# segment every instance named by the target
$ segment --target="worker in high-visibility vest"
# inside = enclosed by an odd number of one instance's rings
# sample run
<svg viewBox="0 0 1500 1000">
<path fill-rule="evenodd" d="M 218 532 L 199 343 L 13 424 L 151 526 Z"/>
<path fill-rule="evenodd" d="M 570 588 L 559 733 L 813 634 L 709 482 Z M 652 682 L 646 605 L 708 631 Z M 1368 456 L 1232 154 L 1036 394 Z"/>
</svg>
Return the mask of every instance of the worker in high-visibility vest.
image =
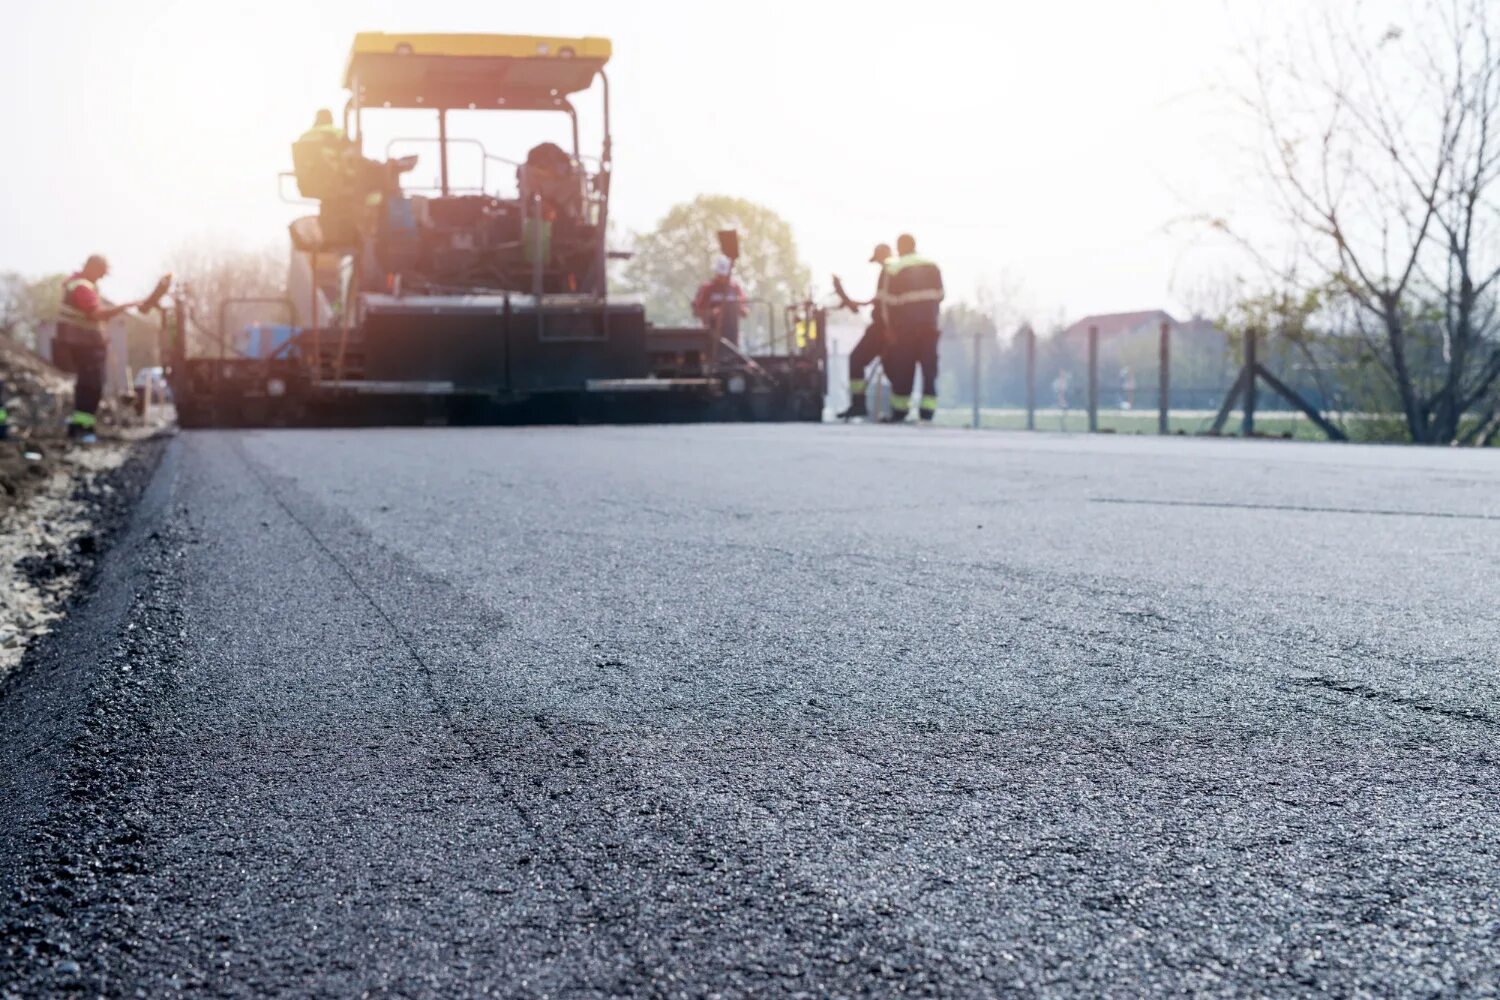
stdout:
<svg viewBox="0 0 1500 1000">
<path fill-rule="evenodd" d="M 292 144 L 294 170 L 299 194 L 319 201 L 320 238 L 325 244 L 339 246 L 357 243 L 360 201 L 359 188 L 360 158 L 354 145 L 342 128 L 334 124 L 331 110 L 321 109 L 316 112 L 313 125 Z"/>
<path fill-rule="evenodd" d="M 332 114 L 327 108 L 316 112 L 313 126 L 304 132 L 293 144 L 293 162 L 299 193 L 307 198 L 324 199 L 348 194 L 353 188 L 353 168 L 354 148 L 343 128 L 334 124 Z"/>
<path fill-rule="evenodd" d="M 56 332 L 52 345 L 52 360 L 57 367 L 76 376 L 74 407 L 67 424 L 69 436 L 91 444 L 96 440 L 97 412 L 103 390 L 107 355 L 105 323 L 135 306 L 135 302 L 104 306 L 96 284 L 108 273 L 108 261 L 98 254 L 89 257 L 82 270 L 68 277 L 63 285 Z"/>
<path fill-rule="evenodd" d="M 909 412 L 917 368 L 921 368 L 924 386 L 919 405 L 919 418 L 925 424 L 934 418 L 937 402 L 939 319 L 944 290 L 940 269 L 935 262 L 917 253 L 915 237 L 904 234 L 897 239 L 896 257 L 885 264 L 885 282 L 878 297 L 877 308 L 890 330 L 889 345 L 884 356 L 884 364 L 892 388 L 890 422 L 902 422 Z"/>
<path fill-rule="evenodd" d="M 887 331 L 879 305 L 880 294 L 886 283 L 885 263 L 892 257 L 892 249 L 888 244 L 882 243 L 876 246 L 869 261 L 880 266 L 881 270 L 877 283 L 874 315 L 865 332 L 849 356 L 848 365 L 848 381 L 850 396 L 850 405 L 837 415 L 837 419 L 847 420 L 867 417 L 867 370 L 872 363 L 883 355 L 886 345 Z M 867 303 L 852 303 L 848 304 L 852 310 Z"/>
<path fill-rule="evenodd" d="M 400 193 L 399 175 L 415 167 L 418 158 L 413 155 L 385 162 L 368 159 L 362 155 L 358 146 L 334 120 L 330 109 L 318 109 L 313 124 L 292 145 L 294 171 L 299 194 L 320 201 L 319 221 L 322 242 L 332 246 L 349 246 L 358 243 L 362 236 L 373 234 L 377 228 L 376 215 L 388 198 Z"/>
</svg>

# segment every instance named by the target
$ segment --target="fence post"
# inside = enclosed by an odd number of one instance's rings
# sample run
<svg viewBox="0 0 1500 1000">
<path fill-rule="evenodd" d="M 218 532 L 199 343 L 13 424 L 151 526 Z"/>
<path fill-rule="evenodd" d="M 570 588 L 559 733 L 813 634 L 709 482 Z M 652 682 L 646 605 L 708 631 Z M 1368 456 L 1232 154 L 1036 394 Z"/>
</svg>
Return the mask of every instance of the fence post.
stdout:
<svg viewBox="0 0 1500 1000">
<path fill-rule="evenodd" d="M 974 342 L 972 364 L 972 427 L 977 430 L 980 426 L 980 403 L 979 399 L 981 382 L 981 333 L 976 329 L 974 336 Z"/>
<path fill-rule="evenodd" d="M 1158 430 L 1161 435 L 1169 435 L 1170 381 L 1170 324 L 1164 321 L 1160 324 L 1159 335 L 1159 389 Z"/>
<path fill-rule="evenodd" d="M 319 382 L 323 378 L 321 364 L 321 318 L 319 310 L 318 259 L 317 249 L 309 250 L 310 292 L 310 307 L 309 322 L 311 326 L 314 380 Z"/>
<path fill-rule="evenodd" d="M 1089 326 L 1088 331 L 1088 372 L 1087 397 L 1088 415 L 1087 428 L 1090 433 L 1098 431 L 1098 422 L 1099 385 L 1098 374 L 1098 326 Z"/>
<path fill-rule="evenodd" d="M 1242 435 L 1246 437 L 1253 436 L 1255 431 L 1256 385 L 1258 361 L 1257 356 L 1257 347 L 1258 331 L 1252 327 L 1246 330 L 1245 353 L 1245 376 L 1243 410 Z"/>
<path fill-rule="evenodd" d="M 1030 431 L 1035 431 L 1036 391 L 1036 335 L 1034 329 L 1028 325 L 1025 330 L 1026 358 L 1026 408 L 1027 412 L 1026 429 Z"/>
</svg>

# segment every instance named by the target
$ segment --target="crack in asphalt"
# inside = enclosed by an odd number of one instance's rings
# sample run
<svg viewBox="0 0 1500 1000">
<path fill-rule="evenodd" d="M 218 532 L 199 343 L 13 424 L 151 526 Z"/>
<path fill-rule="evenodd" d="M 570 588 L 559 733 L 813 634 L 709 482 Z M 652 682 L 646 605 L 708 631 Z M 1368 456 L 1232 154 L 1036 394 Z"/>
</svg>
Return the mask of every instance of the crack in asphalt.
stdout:
<svg viewBox="0 0 1500 1000">
<path fill-rule="evenodd" d="M 1394 509 L 1363 508 L 1293 504 L 1277 504 L 1242 502 L 1109 497 L 1091 497 L 1088 502 L 1099 504 L 1176 507 L 1240 510 L 1260 510 L 1284 512 L 1345 514 L 1393 517 L 1416 517 L 1457 520 L 1500 521 L 1500 515 L 1439 511 L 1418 511 Z"/>
<path fill-rule="evenodd" d="M 1356 682 L 1321 676 L 1293 678 L 1293 683 L 1307 687 L 1353 696 L 1363 699 L 1465 722 L 1500 728 L 1500 719 L 1478 710 L 1450 707 L 1426 698 L 1412 696 L 1380 689 Z"/>
</svg>

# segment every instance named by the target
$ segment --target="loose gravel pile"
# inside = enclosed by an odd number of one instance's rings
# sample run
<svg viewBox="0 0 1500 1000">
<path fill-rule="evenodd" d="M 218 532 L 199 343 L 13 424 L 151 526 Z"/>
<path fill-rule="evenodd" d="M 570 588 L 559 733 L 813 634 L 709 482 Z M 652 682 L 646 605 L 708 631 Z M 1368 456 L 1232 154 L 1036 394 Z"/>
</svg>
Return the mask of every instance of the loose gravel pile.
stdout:
<svg viewBox="0 0 1500 1000">
<path fill-rule="evenodd" d="M 16 667 L 32 640 L 50 631 L 99 546 L 93 516 L 117 491 L 111 475 L 124 464 L 134 446 L 124 442 L 104 442 L 92 448 L 71 448 L 58 454 L 30 451 L 39 457 L 27 460 L 20 446 L 7 447 L 4 466 L 17 469 L 13 479 L 21 485 L 18 503 L 0 512 L 0 679 Z"/>
<path fill-rule="evenodd" d="M 133 426 L 118 430 L 121 440 L 107 440 L 87 449 L 70 445 L 62 434 L 72 395 L 72 379 L 26 347 L 0 335 L 0 404 L 8 413 L 8 435 L 0 443 L 0 681 L 18 665 L 30 643 L 53 627 L 99 548 L 101 522 L 127 506 L 120 492 L 123 465 L 135 450 L 134 444 L 160 426 Z M 118 425 L 128 414 L 107 401 L 103 411 Z"/>
</svg>

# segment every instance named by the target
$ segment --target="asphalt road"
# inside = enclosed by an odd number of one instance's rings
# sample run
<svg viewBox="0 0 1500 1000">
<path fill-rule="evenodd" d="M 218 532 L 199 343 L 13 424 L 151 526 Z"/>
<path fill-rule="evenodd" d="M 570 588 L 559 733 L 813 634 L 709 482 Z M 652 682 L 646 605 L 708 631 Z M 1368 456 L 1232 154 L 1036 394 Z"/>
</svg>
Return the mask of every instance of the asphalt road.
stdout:
<svg viewBox="0 0 1500 1000">
<path fill-rule="evenodd" d="M 169 449 L 130 532 L 108 559 L 94 596 L 0 700 L 0 848 L 11 846 L 0 994 L 400 996 L 804 995 L 1081 996 L 1470 996 L 1500 993 L 1500 661 L 1500 463 L 1492 453 L 1258 442 L 1004 434 L 907 428 L 713 426 L 183 434 Z"/>
</svg>

